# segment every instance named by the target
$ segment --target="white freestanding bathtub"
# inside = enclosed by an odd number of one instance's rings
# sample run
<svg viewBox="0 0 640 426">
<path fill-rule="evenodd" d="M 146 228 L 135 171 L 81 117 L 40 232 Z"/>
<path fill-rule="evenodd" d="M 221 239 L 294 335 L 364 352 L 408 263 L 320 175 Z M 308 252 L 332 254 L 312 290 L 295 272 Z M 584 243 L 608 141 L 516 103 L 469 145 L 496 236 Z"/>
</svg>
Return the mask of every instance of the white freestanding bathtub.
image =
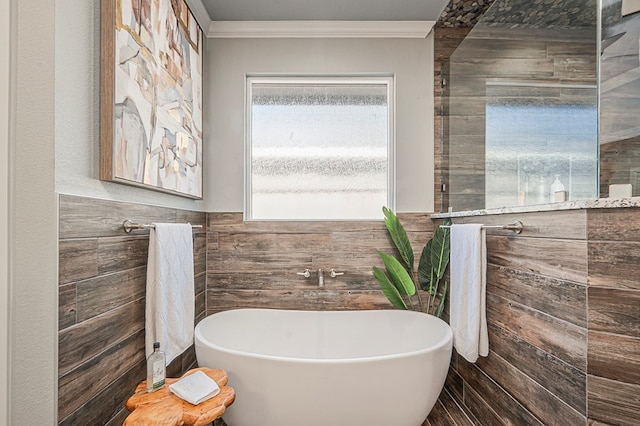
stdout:
<svg viewBox="0 0 640 426">
<path fill-rule="evenodd" d="M 230 386 L 236 390 L 236 400 L 222 416 L 228 426 L 419 426 L 425 420 L 441 392 L 448 370 L 452 348 L 452 332 L 447 323 L 433 316 L 413 311 L 389 310 L 361 311 L 302 311 L 259 309 L 237 309 L 214 314 L 202 320 L 195 328 L 195 343 L 197 360 L 200 367 L 221 368 L 227 371 Z"/>
</svg>

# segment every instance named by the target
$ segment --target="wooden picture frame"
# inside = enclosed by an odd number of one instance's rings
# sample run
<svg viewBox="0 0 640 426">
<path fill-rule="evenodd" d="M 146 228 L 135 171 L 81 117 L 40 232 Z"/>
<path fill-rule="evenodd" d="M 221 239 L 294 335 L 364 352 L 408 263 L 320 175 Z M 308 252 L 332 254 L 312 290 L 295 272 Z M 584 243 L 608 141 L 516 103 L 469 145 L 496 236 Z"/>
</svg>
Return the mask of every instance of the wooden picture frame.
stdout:
<svg viewBox="0 0 640 426">
<path fill-rule="evenodd" d="M 142 187 L 200 200 L 203 194 L 202 79 L 203 60 L 202 53 L 203 34 L 185 0 L 101 0 L 100 179 Z"/>
</svg>

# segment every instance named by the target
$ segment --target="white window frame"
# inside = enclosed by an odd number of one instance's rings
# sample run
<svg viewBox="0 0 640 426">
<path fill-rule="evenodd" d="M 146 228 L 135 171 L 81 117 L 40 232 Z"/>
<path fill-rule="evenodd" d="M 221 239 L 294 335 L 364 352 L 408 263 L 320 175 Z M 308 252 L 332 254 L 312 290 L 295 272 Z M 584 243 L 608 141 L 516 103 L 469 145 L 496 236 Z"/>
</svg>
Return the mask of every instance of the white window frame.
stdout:
<svg viewBox="0 0 640 426">
<path fill-rule="evenodd" d="M 387 162 L 387 200 L 386 207 L 395 210 L 396 177 L 395 166 L 395 152 L 396 148 L 395 133 L 395 110 L 396 106 L 395 91 L 395 74 L 315 75 L 295 75 L 279 74 L 275 75 L 269 74 L 245 74 L 245 122 L 244 197 L 244 221 L 267 220 L 268 219 L 254 219 L 251 214 L 252 210 L 251 200 L 252 196 L 252 172 L 251 168 L 252 160 L 252 84 L 286 83 L 305 84 L 386 84 L 387 88 L 388 109 Z M 334 220 L 351 221 L 363 220 L 365 218 L 343 218 Z M 307 221 L 308 219 L 302 219 L 286 218 L 285 220 L 296 221 L 294 220 Z M 380 218 L 382 219 L 382 206 L 380 206 Z"/>
</svg>

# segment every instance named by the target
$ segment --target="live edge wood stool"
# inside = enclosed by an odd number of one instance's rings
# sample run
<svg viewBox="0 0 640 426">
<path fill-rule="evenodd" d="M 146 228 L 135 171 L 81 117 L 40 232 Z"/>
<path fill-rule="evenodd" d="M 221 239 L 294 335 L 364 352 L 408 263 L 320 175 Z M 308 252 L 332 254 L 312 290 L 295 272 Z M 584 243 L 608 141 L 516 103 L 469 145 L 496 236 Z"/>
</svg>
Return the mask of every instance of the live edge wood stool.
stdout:
<svg viewBox="0 0 640 426">
<path fill-rule="evenodd" d="M 131 413 L 124 421 L 123 426 L 150 426 L 154 425 L 179 426 L 183 425 L 196 426 L 208 425 L 223 415 L 227 407 L 231 405 L 235 399 L 235 393 L 233 388 L 226 386 L 228 379 L 225 371 L 220 369 L 196 368 L 184 373 L 183 378 L 197 371 L 201 371 L 214 380 L 220 388 L 220 392 L 214 397 L 197 405 L 193 405 L 170 392 L 168 386 L 181 378 L 168 378 L 162 388 L 149 394 L 146 389 L 146 380 L 141 382 L 137 387 L 135 392 L 126 403 L 126 407 Z"/>
</svg>

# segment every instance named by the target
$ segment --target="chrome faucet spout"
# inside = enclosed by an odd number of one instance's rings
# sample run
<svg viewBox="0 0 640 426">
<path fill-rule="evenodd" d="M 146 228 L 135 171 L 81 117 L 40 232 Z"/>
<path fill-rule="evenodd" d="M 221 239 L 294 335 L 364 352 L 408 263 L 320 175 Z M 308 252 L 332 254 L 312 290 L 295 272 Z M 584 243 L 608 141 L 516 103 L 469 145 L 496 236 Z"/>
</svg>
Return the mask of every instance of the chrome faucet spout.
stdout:
<svg viewBox="0 0 640 426">
<path fill-rule="evenodd" d="M 318 269 L 318 284 L 320 288 L 323 288 L 324 286 L 324 278 L 323 271 L 322 269 Z"/>
</svg>

